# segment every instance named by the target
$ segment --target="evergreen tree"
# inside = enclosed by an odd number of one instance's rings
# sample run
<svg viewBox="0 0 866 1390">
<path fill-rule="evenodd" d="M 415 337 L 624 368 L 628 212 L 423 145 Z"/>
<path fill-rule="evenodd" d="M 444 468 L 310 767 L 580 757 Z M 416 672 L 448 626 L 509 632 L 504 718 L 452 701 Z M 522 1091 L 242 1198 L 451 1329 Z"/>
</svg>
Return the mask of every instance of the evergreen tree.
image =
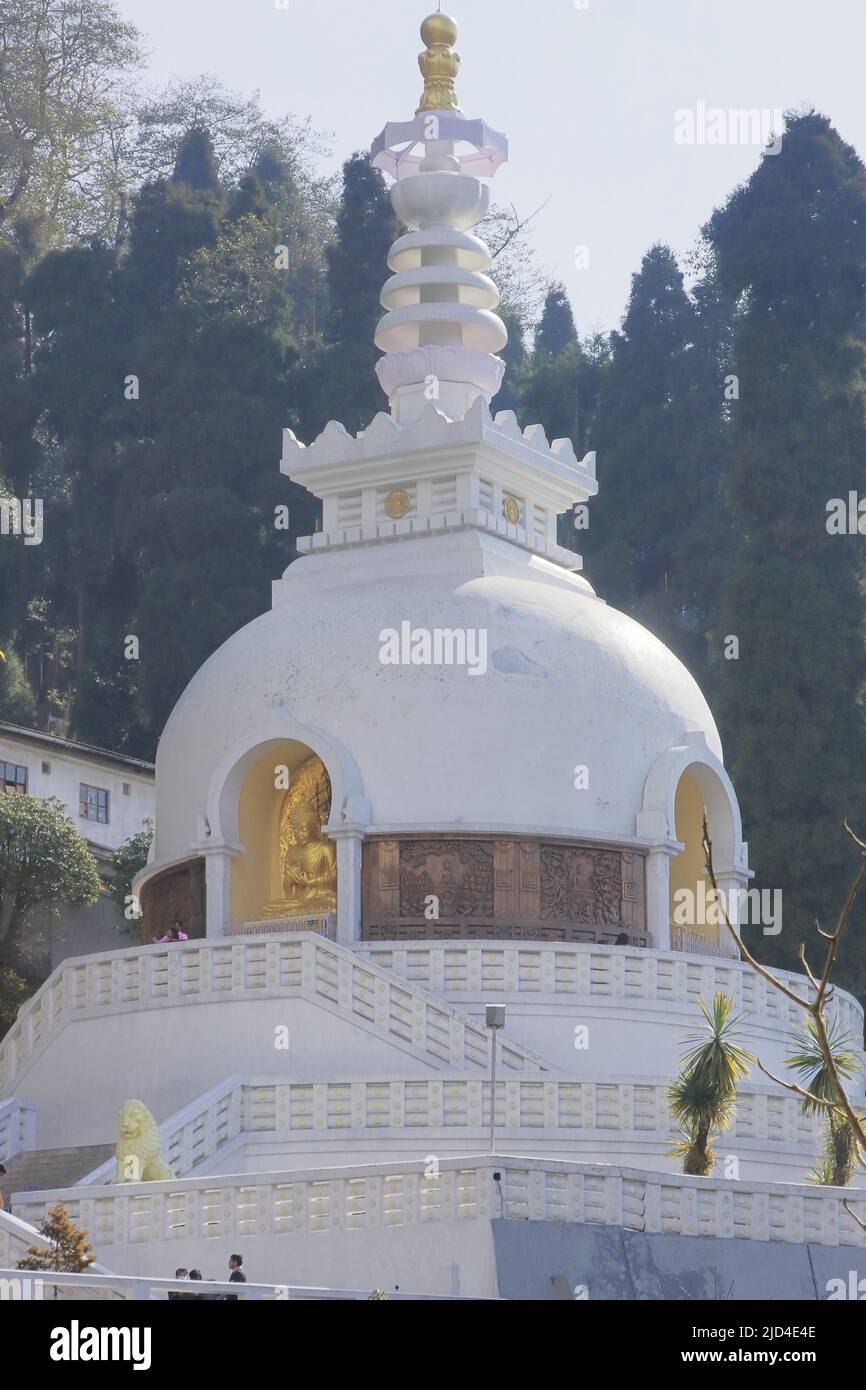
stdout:
<svg viewBox="0 0 866 1390">
<path fill-rule="evenodd" d="M 211 194 L 218 202 L 222 195 L 217 164 L 210 135 L 207 129 L 200 126 L 193 126 L 185 133 L 178 150 L 173 173 L 173 181 L 203 194 Z"/>
<path fill-rule="evenodd" d="M 23 666 L 19 657 L 10 649 L 0 652 L 0 719 L 27 727 L 36 726 L 36 702 L 32 691 L 24 675 Z"/>
<path fill-rule="evenodd" d="M 547 294 L 541 319 L 536 333 L 535 346 L 536 355 L 540 358 L 552 361 L 569 348 L 577 345 L 577 333 L 569 300 L 564 286 L 559 284 L 551 287 Z"/>
<path fill-rule="evenodd" d="M 723 285 L 738 300 L 733 369 L 739 381 L 739 400 L 734 407 L 730 495 L 741 537 L 729 564 L 715 646 L 722 695 L 719 713 L 759 886 L 783 890 L 783 931 L 777 939 L 754 932 L 761 949 L 778 961 L 796 967 L 801 942 L 809 939 L 814 919 L 835 920 L 852 868 L 850 846 L 839 830 L 844 816 L 862 833 L 866 825 L 866 764 L 862 708 L 865 668 L 862 536 L 828 534 L 828 502 L 857 490 L 863 479 L 863 316 L 866 299 L 866 170 L 822 114 L 790 115 L 781 152 L 769 158 L 711 219 L 707 230 Z M 866 977 L 863 912 L 860 908 L 844 944 L 841 960 L 844 984 L 861 988 Z M 739 642 L 739 660 L 722 659 L 728 636 Z"/>
<path fill-rule="evenodd" d="M 0 247 L 0 478 L 4 479 L 14 496 L 22 497 L 28 494 L 38 471 L 42 455 L 34 432 L 41 408 L 32 378 L 32 337 L 29 306 L 25 293 L 26 259 L 20 250 Z"/>
<path fill-rule="evenodd" d="M 313 436 L 332 418 L 338 418 L 353 432 L 363 427 L 386 404 L 375 374 L 375 365 L 381 355 L 374 345 L 375 330 L 382 313 L 379 296 L 388 274 L 387 255 L 400 230 L 382 178 L 371 166 L 366 155 L 356 153 L 343 167 L 343 195 L 337 217 L 336 238 L 326 251 L 328 302 L 324 346 L 304 367 L 297 382 L 303 434 Z"/>
<path fill-rule="evenodd" d="M 241 180 L 230 201 L 228 217 L 231 221 L 235 222 L 249 216 L 261 219 L 266 216 L 270 205 L 261 182 L 255 171 L 250 170 Z"/>
<path fill-rule="evenodd" d="M 648 252 L 634 281 L 621 333 L 612 334 L 610 363 L 602 374 L 598 406 L 591 432 L 591 445 L 598 452 L 599 496 L 591 505 L 589 531 L 579 537 L 587 557 L 589 573 L 601 596 L 654 631 L 703 681 L 707 660 L 707 634 L 720 576 L 727 525 L 721 489 L 725 458 L 724 380 L 719 361 L 720 324 L 714 294 L 705 287 L 700 300 L 689 297 L 672 251 L 657 245 Z"/>
<path fill-rule="evenodd" d="M 560 438 L 570 438 L 579 456 L 586 450 L 589 432 L 594 413 L 604 359 L 590 357 L 576 340 L 564 348 L 556 358 L 550 359 L 536 351 L 529 359 L 520 378 L 521 418 L 524 424 L 541 422 L 550 440 Z"/>
<path fill-rule="evenodd" d="M 370 344 L 382 312 L 378 296 L 388 275 L 387 255 L 399 229 L 381 174 L 371 166 L 367 155 L 359 152 L 346 161 L 343 168 L 343 193 L 336 224 L 336 239 L 326 250 L 330 301 L 326 335 L 328 343 L 339 344 L 350 342 Z"/>
<path fill-rule="evenodd" d="M 40 670 L 40 723 L 47 717 L 55 689 L 68 662 L 72 690 L 71 733 L 101 744 L 118 736 L 117 747 L 128 747 L 137 738 L 134 719 L 121 734 L 125 714 L 120 703 L 113 719 L 107 719 L 104 700 L 88 717 L 88 693 L 102 688 L 102 654 L 108 645 L 114 663 L 122 663 L 123 639 L 128 632 L 136 582 L 127 560 L 128 527 L 116 504 L 124 473 L 124 440 L 140 426 L 140 405 L 126 397 L 125 382 L 135 376 L 141 384 L 143 355 L 134 350 L 137 319 L 129 319 L 112 251 L 97 245 L 51 254 L 37 267 L 28 286 L 37 336 L 36 377 L 47 425 L 62 447 L 55 495 L 47 503 L 46 539 L 39 548 L 54 577 L 38 612 L 30 611 L 31 626 L 39 626 Z"/>
<path fill-rule="evenodd" d="M 63 1203 L 58 1201 L 49 1208 L 47 1218 L 39 1228 L 39 1233 L 50 1242 L 47 1250 L 39 1246 L 30 1247 L 26 1256 L 18 1261 L 17 1268 L 24 1270 L 66 1273 L 84 1273 L 96 1261 L 92 1248 L 84 1233 L 72 1221 Z"/>
</svg>

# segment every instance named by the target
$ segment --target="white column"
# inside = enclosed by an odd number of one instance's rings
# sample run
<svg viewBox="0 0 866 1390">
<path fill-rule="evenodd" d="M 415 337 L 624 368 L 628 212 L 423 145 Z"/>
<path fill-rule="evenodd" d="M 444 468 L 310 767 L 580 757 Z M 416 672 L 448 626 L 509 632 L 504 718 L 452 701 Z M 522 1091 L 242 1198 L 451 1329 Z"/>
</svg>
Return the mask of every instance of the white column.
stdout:
<svg viewBox="0 0 866 1390">
<path fill-rule="evenodd" d="M 230 899 L 232 852 L 225 848 L 202 851 L 205 859 L 206 908 L 206 937 L 222 937 L 230 920 Z"/>
<path fill-rule="evenodd" d="M 646 860 L 646 909 L 647 929 L 654 950 L 671 951 L 670 922 L 670 860 L 682 847 L 676 843 L 667 841 L 649 848 Z"/>
<path fill-rule="evenodd" d="M 325 826 L 325 833 L 336 842 L 337 866 L 337 939 L 339 943 L 350 944 L 361 939 L 361 873 L 363 838 L 363 829 L 359 826 L 341 824 L 333 828 Z"/>
</svg>

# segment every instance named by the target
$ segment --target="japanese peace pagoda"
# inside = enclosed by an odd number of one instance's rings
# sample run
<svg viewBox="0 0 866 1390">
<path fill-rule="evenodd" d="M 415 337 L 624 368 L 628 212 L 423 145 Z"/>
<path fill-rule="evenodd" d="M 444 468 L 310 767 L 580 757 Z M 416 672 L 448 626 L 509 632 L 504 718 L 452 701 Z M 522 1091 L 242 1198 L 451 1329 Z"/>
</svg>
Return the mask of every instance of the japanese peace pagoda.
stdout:
<svg viewBox="0 0 866 1390">
<path fill-rule="evenodd" d="M 781 1297 L 812 1297 L 816 1268 L 866 1269 L 864 1238 L 842 1209 L 843 1192 L 807 1185 L 817 1134 L 795 1098 L 756 1069 L 742 1089 L 716 1176 L 692 1179 L 678 1171 L 667 1091 L 702 1001 L 723 990 L 744 1014 L 745 1045 L 781 1069 L 798 1011 L 739 959 L 719 927 L 672 923 L 673 894 L 704 882 L 702 823 L 707 814 L 719 884 L 734 902 L 751 877 L 740 815 L 711 710 L 688 670 L 654 636 L 597 596 L 575 551 L 560 543 L 559 519 L 597 494 L 595 458 L 495 407 L 507 338 L 488 248 L 476 229 L 490 208 L 490 184 L 509 153 L 505 136 L 459 107 L 456 22 L 439 12 L 423 22 L 423 94 L 414 117 L 387 123 L 370 150 L 405 231 L 391 247 L 376 340 L 384 408 L 355 436 L 334 420 L 310 443 L 283 432 L 281 471 L 322 501 L 322 525 L 273 587 L 271 608 L 228 640 L 195 675 L 169 718 L 158 749 L 156 834 L 150 861 L 134 886 L 143 907 L 142 942 L 61 964 L 0 1044 L 0 1097 L 31 1117 L 46 1190 L 17 1190 L 12 1201 L 21 1231 L 0 1225 L 0 1268 L 59 1195 L 110 1271 L 154 1277 L 182 1265 L 222 1271 L 229 1252 L 242 1248 L 251 1282 L 450 1296 L 637 1298 L 704 1297 L 716 1275 L 741 1298 L 765 1298 L 770 1268 Z M 172 1179 L 137 1181 L 111 1158 L 119 1109 L 133 1096 L 153 1118 Z M 847 1032 L 863 1037 L 862 1010 L 840 990 L 833 1005 Z M 190 940 L 149 945 L 179 917 Z M 383 659 L 388 634 L 407 632 L 400 659 Z M 504 1026 L 486 1027 L 489 1006 L 505 1007 Z"/>
</svg>

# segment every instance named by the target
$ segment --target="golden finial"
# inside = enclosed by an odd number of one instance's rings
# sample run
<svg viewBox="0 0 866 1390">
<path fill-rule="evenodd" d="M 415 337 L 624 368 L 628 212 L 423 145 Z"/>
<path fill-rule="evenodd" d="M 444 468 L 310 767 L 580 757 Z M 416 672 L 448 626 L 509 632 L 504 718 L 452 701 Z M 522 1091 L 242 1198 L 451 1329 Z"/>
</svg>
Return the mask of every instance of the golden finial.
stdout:
<svg viewBox="0 0 866 1390">
<path fill-rule="evenodd" d="M 421 36 L 427 50 L 419 56 L 419 65 L 425 80 L 424 92 L 416 114 L 428 111 L 459 111 L 455 88 L 455 80 L 460 67 L 460 57 L 453 50 L 458 37 L 458 27 L 454 19 L 438 11 L 425 19 L 421 26 Z"/>
</svg>

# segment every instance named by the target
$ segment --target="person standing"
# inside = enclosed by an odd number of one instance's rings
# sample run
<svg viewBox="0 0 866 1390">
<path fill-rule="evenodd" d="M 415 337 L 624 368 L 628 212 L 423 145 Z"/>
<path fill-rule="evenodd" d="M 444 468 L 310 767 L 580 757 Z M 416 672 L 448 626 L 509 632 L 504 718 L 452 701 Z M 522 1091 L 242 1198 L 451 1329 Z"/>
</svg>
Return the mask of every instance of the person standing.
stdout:
<svg viewBox="0 0 866 1390">
<path fill-rule="evenodd" d="M 229 1258 L 229 1267 L 230 1271 L 229 1282 L 246 1283 L 246 1276 L 242 1269 L 243 1259 L 241 1255 L 237 1254 L 232 1254 Z M 236 1295 L 225 1295 L 225 1301 L 239 1301 Z"/>
</svg>

